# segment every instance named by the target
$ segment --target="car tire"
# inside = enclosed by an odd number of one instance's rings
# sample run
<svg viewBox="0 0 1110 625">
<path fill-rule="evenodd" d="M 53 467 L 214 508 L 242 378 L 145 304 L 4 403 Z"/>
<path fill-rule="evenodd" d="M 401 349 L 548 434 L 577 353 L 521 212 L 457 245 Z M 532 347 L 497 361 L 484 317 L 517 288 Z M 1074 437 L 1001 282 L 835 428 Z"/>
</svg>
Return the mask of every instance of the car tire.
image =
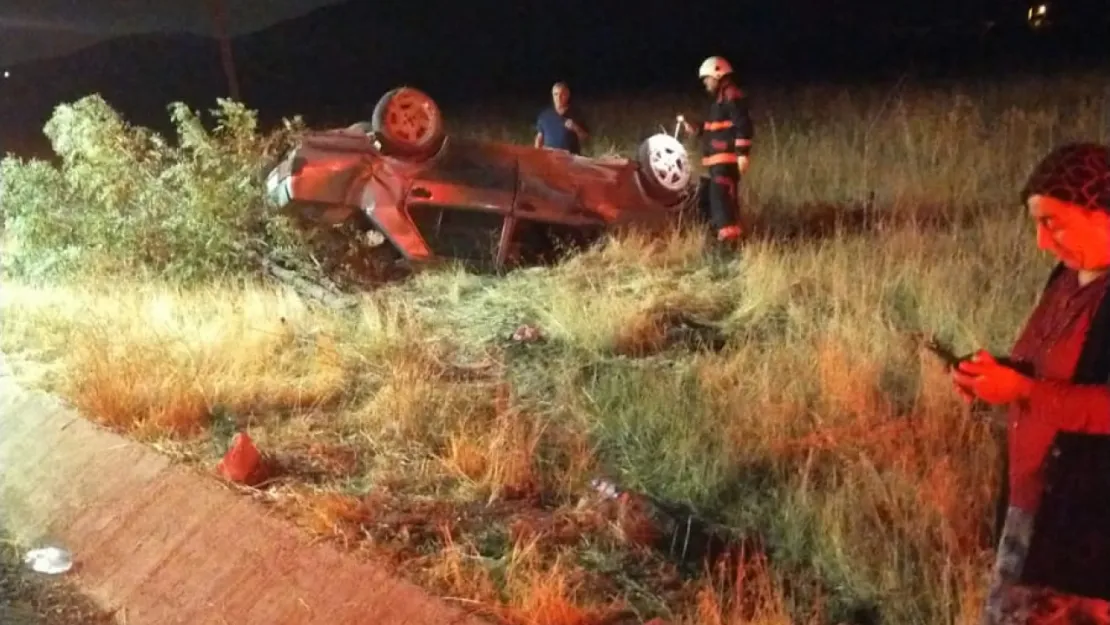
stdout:
<svg viewBox="0 0 1110 625">
<path fill-rule="evenodd" d="M 666 202 L 678 201 L 688 194 L 692 171 L 687 151 L 681 142 L 669 135 L 660 133 L 647 138 L 639 146 L 636 159 L 639 173 L 647 193 L 654 198 Z"/>
<path fill-rule="evenodd" d="M 380 142 L 382 151 L 388 155 L 410 159 L 422 159 L 430 157 L 441 148 L 445 135 L 441 111 L 433 99 L 421 90 L 412 87 L 402 86 L 389 91 L 381 97 L 374 108 L 371 124 L 375 136 Z"/>
</svg>

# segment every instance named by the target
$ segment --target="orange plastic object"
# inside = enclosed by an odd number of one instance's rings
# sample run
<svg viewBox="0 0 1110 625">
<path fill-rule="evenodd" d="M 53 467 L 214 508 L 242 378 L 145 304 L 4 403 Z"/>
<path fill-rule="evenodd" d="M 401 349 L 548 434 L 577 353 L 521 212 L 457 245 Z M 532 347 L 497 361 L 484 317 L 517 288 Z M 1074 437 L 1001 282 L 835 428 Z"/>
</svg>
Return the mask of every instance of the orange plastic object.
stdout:
<svg viewBox="0 0 1110 625">
<path fill-rule="evenodd" d="M 263 464 L 261 454 L 248 434 L 241 432 L 235 435 L 228 450 L 217 466 L 217 471 L 225 478 L 231 481 L 253 486 L 264 479 L 265 468 Z"/>
</svg>

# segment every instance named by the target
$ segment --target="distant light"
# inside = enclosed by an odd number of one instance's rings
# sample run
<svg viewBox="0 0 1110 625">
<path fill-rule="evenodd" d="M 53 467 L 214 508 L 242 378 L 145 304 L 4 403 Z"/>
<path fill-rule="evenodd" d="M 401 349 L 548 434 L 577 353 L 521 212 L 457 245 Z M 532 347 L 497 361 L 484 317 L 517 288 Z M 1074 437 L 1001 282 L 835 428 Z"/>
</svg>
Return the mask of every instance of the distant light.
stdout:
<svg viewBox="0 0 1110 625">
<path fill-rule="evenodd" d="M 1041 3 L 1030 7 L 1027 14 L 1028 22 L 1032 28 L 1039 28 L 1047 25 L 1049 4 L 1045 3 Z"/>
<path fill-rule="evenodd" d="M 3 77 L 5 78 L 9 78 L 10 76 L 10 71 L 6 70 L 3 73 Z"/>
</svg>

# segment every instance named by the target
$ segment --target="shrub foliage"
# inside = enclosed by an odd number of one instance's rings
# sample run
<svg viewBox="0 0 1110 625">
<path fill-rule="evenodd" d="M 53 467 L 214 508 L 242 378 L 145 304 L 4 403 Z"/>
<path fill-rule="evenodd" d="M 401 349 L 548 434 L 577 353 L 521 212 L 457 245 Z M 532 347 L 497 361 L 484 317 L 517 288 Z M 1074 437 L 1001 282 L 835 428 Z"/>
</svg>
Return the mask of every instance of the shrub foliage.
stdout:
<svg viewBox="0 0 1110 625">
<path fill-rule="evenodd" d="M 26 279 L 65 279 L 110 275 L 127 275 L 189 283 L 219 278 L 246 277 L 260 273 L 264 260 L 280 256 L 293 262 L 308 260 L 303 240 L 285 220 L 268 216 L 262 189 L 264 169 L 304 129 L 300 119 L 284 120 L 282 127 L 265 135 L 259 131 L 256 113 L 236 102 L 221 99 L 212 114 L 216 122 L 213 129 L 206 128 L 199 113 L 178 102 L 168 107 L 177 135 L 175 143 L 148 129 L 129 125 L 100 95 L 93 95 L 57 107 L 44 129 L 58 158 L 56 163 L 7 157 L 0 165 L 3 187 L 0 210 L 7 238 L 3 269 L 10 275 Z"/>
</svg>

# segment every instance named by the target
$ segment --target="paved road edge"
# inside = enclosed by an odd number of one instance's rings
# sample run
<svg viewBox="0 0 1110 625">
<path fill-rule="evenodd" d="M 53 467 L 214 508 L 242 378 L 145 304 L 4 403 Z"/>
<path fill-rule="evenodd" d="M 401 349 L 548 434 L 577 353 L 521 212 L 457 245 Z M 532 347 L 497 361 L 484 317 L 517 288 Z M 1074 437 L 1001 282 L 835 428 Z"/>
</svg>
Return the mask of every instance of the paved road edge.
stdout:
<svg viewBox="0 0 1110 625">
<path fill-rule="evenodd" d="M 73 552 L 76 565 L 72 574 L 83 592 L 105 607 L 117 610 L 118 621 L 136 625 L 149 624 L 323 625 L 358 624 L 393 625 L 489 625 L 485 621 L 433 597 L 414 584 L 393 578 L 384 570 L 310 538 L 286 520 L 274 516 L 260 504 L 187 467 L 179 466 L 152 449 L 94 425 L 48 394 L 23 388 L 0 369 L 0 521 L 19 538 L 57 540 Z"/>
</svg>

